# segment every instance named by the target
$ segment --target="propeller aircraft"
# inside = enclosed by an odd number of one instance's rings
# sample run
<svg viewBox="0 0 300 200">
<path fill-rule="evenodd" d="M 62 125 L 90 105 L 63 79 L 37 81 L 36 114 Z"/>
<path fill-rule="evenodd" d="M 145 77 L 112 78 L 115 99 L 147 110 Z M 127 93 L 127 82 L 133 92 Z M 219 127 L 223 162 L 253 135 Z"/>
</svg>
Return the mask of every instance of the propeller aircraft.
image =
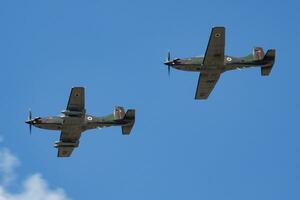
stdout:
<svg viewBox="0 0 300 200">
<path fill-rule="evenodd" d="M 32 114 L 29 110 L 29 117 L 26 122 L 29 126 L 30 134 L 33 126 L 43 129 L 53 130 L 57 130 L 61 131 L 60 138 L 59 142 L 55 142 L 54 148 L 58 148 L 58 157 L 67 157 L 71 156 L 73 149 L 79 146 L 79 141 L 82 132 L 91 129 L 108 127 L 113 126 L 121 126 L 123 135 L 129 135 L 134 125 L 135 121 L 135 109 L 128 109 L 126 113 L 123 107 L 117 106 L 114 110 L 112 114 L 102 117 L 97 117 L 87 114 L 85 108 L 85 91 L 83 87 L 73 87 L 70 94 L 69 99 L 66 110 L 64 110 L 60 116 L 40 117 L 32 118 Z"/>
<path fill-rule="evenodd" d="M 225 43 L 225 27 L 213 27 L 211 33 L 210 38 L 208 44 L 204 57 L 194 57 L 182 59 L 181 58 L 171 59 L 170 52 L 168 54 L 167 59 L 164 64 L 168 66 L 168 73 L 170 76 L 170 69 L 171 67 L 179 70 L 195 72 L 200 72 L 197 88 L 195 96 L 195 99 L 207 99 L 220 77 L 222 73 L 230 70 L 241 69 L 252 67 L 261 67 L 261 76 L 267 76 L 270 74 L 275 61 L 275 49 L 269 49 L 265 55 L 263 48 L 259 47 L 255 47 L 250 55 L 243 57 L 236 57 L 224 55 Z"/>
</svg>

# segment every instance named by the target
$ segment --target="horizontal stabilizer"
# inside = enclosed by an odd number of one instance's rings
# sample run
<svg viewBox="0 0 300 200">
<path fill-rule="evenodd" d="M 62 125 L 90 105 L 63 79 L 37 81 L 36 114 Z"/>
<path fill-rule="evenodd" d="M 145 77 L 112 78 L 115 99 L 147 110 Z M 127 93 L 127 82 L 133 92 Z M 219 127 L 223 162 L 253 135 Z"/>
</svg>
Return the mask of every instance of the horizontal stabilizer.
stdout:
<svg viewBox="0 0 300 200">
<path fill-rule="evenodd" d="M 268 76 L 270 74 L 275 61 L 275 49 L 272 49 L 268 50 L 263 59 L 266 63 L 265 65 L 261 67 L 261 75 L 264 76 Z"/>
<path fill-rule="evenodd" d="M 131 109 L 128 109 L 124 117 L 124 120 L 129 122 L 127 123 L 129 124 L 124 125 L 123 127 L 122 125 L 122 134 L 125 135 L 129 135 L 134 125 L 135 121 L 135 110 Z"/>
</svg>

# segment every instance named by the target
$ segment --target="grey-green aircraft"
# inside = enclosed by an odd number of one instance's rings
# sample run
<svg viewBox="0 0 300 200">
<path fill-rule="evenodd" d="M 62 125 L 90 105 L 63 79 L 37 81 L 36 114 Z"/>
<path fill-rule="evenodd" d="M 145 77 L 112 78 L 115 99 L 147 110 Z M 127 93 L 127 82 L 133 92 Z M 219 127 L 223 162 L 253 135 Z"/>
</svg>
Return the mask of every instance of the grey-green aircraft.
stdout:
<svg viewBox="0 0 300 200">
<path fill-rule="evenodd" d="M 85 108 L 85 91 L 83 87 L 73 87 L 70 94 L 69 99 L 66 110 L 64 110 L 60 116 L 40 117 L 32 118 L 31 110 L 29 113 L 29 118 L 26 122 L 29 126 L 31 133 L 32 125 L 39 128 L 43 129 L 54 130 L 61 130 L 60 141 L 56 142 L 55 143 L 54 147 L 58 148 L 58 157 L 69 157 L 72 153 L 73 149 L 79 146 L 79 140 L 82 132 L 91 129 L 108 127 L 113 126 L 122 126 L 122 135 L 129 135 L 134 124 L 135 120 L 135 109 L 128 109 L 126 114 L 123 107 L 117 106 L 114 110 L 113 114 L 108 115 L 103 117 L 97 117 L 87 114 Z"/>
<path fill-rule="evenodd" d="M 200 72 L 197 88 L 195 96 L 195 99 L 207 99 L 220 77 L 221 73 L 231 70 L 240 69 L 252 67 L 261 67 L 261 76 L 268 76 L 272 69 L 273 65 L 275 61 L 275 49 L 269 49 L 266 54 L 261 47 L 255 47 L 250 55 L 243 57 L 236 57 L 224 55 L 225 41 L 225 27 L 214 27 L 212 29 L 208 45 L 204 57 L 194 57 L 182 59 L 178 58 L 171 60 L 169 52 L 168 57 L 164 64 L 168 66 L 168 72 L 170 75 L 170 67 L 180 70 L 196 72 Z"/>
</svg>

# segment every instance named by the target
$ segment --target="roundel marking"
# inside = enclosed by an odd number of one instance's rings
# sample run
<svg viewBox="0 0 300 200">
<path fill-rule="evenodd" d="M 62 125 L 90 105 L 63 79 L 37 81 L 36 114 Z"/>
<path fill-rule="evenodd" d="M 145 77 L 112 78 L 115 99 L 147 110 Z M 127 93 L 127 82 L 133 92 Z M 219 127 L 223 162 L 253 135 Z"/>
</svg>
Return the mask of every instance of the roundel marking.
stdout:
<svg viewBox="0 0 300 200">
<path fill-rule="evenodd" d="M 232 61 L 232 58 L 230 57 L 225 58 L 228 60 L 226 61 L 230 61 L 228 62 Z"/>
<path fill-rule="evenodd" d="M 93 118 L 91 116 L 88 116 L 87 118 L 90 122 Z"/>
<path fill-rule="evenodd" d="M 217 36 L 217 38 L 221 36 L 221 34 L 220 33 L 216 33 L 215 36 L 216 38 Z"/>
</svg>

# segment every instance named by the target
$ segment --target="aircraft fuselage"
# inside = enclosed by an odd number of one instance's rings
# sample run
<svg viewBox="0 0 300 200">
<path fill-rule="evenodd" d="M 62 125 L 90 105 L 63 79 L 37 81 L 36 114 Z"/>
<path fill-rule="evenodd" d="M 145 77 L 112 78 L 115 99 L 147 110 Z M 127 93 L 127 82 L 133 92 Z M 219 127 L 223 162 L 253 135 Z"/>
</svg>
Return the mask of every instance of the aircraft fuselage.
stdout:
<svg viewBox="0 0 300 200">
<path fill-rule="evenodd" d="M 101 128 L 112 126 L 120 126 L 126 125 L 131 123 L 131 120 L 121 119 L 115 119 L 113 115 L 109 115 L 104 117 L 96 117 L 91 115 L 73 116 L 67 116 L 63 115 L 61 116 L 39 117 L 35 118 L 27 123 L 31 123 L 34 126 L 43 129 L 54 130 L 58 130 L 62 131 L 65 129 L 74 129 L 72 130 L 78 129 L 82 132 L 90 129 Z"/>
<path fill-rule="evenodd" d="M 240 57 L 224 56 L 224 65 L 222 66 L 217 66 L 219 65 L 214 66 L 210 66 L 209 68 L 203 65 L 203 63 L 204 57 L 195 57 L 180 59 L 176 59 L 166 62 L 165 64 L 170 66 L 176 69 L 185 71 L 202 72 L 208 71 L 215 70 L 221 71 L 221 73 L 226 71 L 245 68 L 254 67 L 259 67 L 263 66 L 267 64 L 268 63 L 263 60 L 255 60 L 251 58 L 244 57 Z"/>
</svg>

